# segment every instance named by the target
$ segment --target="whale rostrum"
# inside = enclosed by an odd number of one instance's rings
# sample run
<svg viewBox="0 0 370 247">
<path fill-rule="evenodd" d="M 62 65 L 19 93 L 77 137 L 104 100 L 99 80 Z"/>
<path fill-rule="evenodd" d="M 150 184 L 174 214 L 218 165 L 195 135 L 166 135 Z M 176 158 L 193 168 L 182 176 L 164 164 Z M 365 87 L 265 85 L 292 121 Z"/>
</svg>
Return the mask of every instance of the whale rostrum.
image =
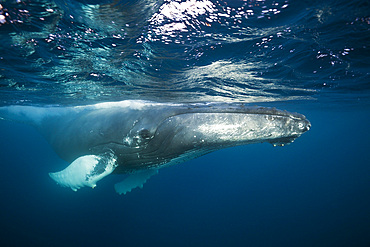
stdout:
<svg viewBox="0 0 370 247">
<path fill-rule="evenodd" d="M 68 167 L 61 171 L 49 174 L 51 178 L 61 185 L 76 190 L 84 186 L 95 187 L 97 182 L 111 173 L 120 174 L 130 174 L 126 179 L 115 185 L 115 190 L 120 194 L 124 194 L 137 187 L 141 187 L 149 177 L 157 173 L 158 168 L 183 162 L 222 148 L 255 143 L 268 142 L 279 146 L 292 142 L 303 133 L 310 129 L 310 122 L 303 115 L 266 107 L 249 106 L 243 103 L 206 102 L 198 103 L 165 103 L 137 100 L 125 100 L 127 101 L 101 103 L 92 105 L 68 107 L 52 106 L 45 107 L 29 106 L 10 106 L 0 107 L 0 118 L 24 122 L 34 126 L 46 139 L 60 157 L 70 163 Z"/>
</svg>

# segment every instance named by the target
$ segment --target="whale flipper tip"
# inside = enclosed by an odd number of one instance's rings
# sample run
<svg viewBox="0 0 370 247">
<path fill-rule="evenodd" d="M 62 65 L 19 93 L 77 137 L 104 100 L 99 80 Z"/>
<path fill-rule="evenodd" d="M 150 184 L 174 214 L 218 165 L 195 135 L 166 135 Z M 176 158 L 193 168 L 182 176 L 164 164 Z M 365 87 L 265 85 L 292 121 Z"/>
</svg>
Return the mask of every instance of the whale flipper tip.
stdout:
<svg viewBox="0 0 370 247">
<path fill-rule="evenodd" d="M 122 194 L 126 195 L 125 194 L 132 191 L 132 189 L 139 187 L 139 188 L 143 188 L 143 184 L 152 176 L 158 173 L 157 169 L 154 170 L 147 170 L 132 174 L 131 174 L 125 179 L 114 186 L 116 192 L 121 195 Z"/>
</svg>

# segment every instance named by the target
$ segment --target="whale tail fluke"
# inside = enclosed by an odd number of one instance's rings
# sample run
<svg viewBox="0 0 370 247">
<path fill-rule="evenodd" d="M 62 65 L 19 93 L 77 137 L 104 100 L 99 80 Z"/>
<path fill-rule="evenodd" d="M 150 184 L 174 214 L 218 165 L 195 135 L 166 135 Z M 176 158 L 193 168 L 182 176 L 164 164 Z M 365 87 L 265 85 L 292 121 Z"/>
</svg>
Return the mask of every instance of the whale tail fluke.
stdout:
<svg viewBox="0 0 370 247">
<path fill-rule="evenodd" d="M 126 192 L 131 192 L 131 190 L 138 187 L 142 188 L 144 183 L 152 176 L 158 173 L 158 169 L 154 169 L 152 170 L 148 170 L 142 171 L 132 174 L 131 174 L 125 179 L 122 182 L 115 184 L 115 190 L 119 195 L 128 193 Z"/>
</svg>

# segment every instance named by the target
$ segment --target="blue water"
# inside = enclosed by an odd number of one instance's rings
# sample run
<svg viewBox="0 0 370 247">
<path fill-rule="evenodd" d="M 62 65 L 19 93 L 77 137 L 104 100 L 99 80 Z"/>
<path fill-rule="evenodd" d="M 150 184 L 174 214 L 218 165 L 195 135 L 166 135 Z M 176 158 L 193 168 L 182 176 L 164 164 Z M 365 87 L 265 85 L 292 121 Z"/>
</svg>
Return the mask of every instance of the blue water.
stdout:
<svg viewBox="0 0 370 247">
<path fill-rule="evenodd" d="M 221 150 L 176 166 L 162 169 L 141 188 L 121 197 L 114 192 L 113 185 L 121 180 L 120 176 L 107 176 L 94 190 L 85 188 L 76 192 L 57 186 L 47 175 L 67 165 L 32 127 L 19 123 L 0 121 L 0 246 L 370 246 L 370 133 L 368 129 L 370 121 L 370 5 L 368 1 L 205 1 L 154 1 L 146 0 L 124 1 L 0 1 L 0 106 L 15 105 L 80 105 L 128 99 L 141 99 L 161 101 L 241 101 L 253 104 L 271 106 L 305 114 L 312 124 L 312 128 L 290 145 L 278 148 L 268 144 L 257 144 Z"/>
</svg>

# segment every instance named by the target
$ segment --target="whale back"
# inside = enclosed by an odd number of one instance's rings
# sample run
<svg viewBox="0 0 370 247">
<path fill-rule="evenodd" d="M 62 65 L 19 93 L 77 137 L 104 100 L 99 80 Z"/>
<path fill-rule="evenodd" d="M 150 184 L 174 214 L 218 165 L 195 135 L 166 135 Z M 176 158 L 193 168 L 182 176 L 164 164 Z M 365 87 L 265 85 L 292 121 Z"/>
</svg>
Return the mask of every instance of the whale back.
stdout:
<svg viewBox="0 0 370 247">
<path fill-rule="evenodd" d="M 168 104 L 137 100 L 127 100 L 127 101 L 103 103 L 92 105 L 66 107 L 56 106 L 46 106 L 42 107 L 34 106 L 20 106 L 16 105 L 0 107 L 0 119 L 14 121 L 24 123 L 34 127 L 40 132 L 53 148 L 56 153 L 64 160 L 71 162 L 82 155 L 90 154 L 97 151 L 96 146 L 103 146 L 109 143 L 125 143 L 129 148 L 136 144 L 132 141 L 135 137 L 129 135 L 135 135 L 134 130 L 140 129 L 144 124 L 148 129 L 148 126 L 155 126 L 155 122 L 161 121 L 165 116 L 158 115 L 152 108 L 162 109 L 160 111 L 178 111 L 178 108 L 172 106 L 177 104 Z"/>
</svg>

